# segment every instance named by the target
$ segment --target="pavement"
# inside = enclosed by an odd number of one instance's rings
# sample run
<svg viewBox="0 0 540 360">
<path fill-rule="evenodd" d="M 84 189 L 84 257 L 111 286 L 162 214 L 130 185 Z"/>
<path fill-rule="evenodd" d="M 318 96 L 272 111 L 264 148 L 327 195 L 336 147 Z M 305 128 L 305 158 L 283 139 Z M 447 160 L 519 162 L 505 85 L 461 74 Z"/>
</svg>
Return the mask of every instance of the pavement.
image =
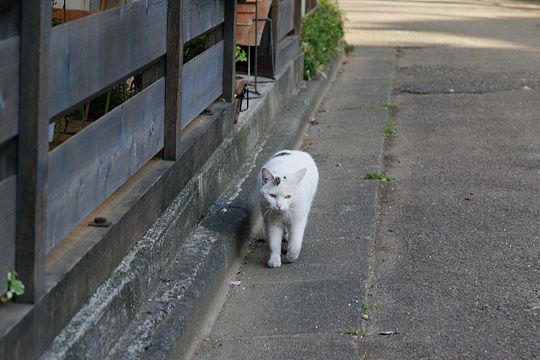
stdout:
<svg viewBox="0 0 540 360">
<path fill-rule="evenodd" d="M 390 0 L 386 1 L 339 0 L 347 19 L 347 40 L 358 48 L 346 61 L 307 132 L 303 148 L 314 155 L 321 178 L 299 261 L 274 269 L 265 268 L 264 261 L 268 253 L 264 239 L 255 240 L 238 273 L 233 278 L 225 303 L 206 338 L 199 344 L 193 359 L 486 359 L 515 358 L 532 359 L 540 357 L 540 130 L 540 2 Z M 378 171 L 395 179 L 385 183 L 363 179 L 366 172 Z M 397 129 L 392 137 L 383 135 L 385 125 Z M 358 331 L 358 336 L 344 333 L 347 326 Z"/>
<path fill-rule="evenodd" d="M 365 296 L 368 265 L 367 254 L 370 250 L 375 220 L 375 202 L 379 188 L 378 182 L 362 179 L 367 172 L 380 170 L 384 140 L 383 129 L 389 112 L 381 105 L 388 102 L 395 55 L 392 49 L 366 48 L 361 57 L 356 54 L 347 58 L 305 135 L 302 148 L 312 154 L 318 166 L 320 175 L 319 189 L 313 204 L 300 257 L 293 265 L 285 261 L 280 268 L 270 269 L 265 266 L 268 250 L 263 236 L 254 241 L 240 269 L 232 279 L 227 299 L 210 332 L 195 351 L 194 359 L 355 359 L 359 357 L 357 336 L 344 333 L 348 327 L 361 330 L 361 305 Z"/>
<path fill-rule="evenodd" d="M 392 100 L 397 106 L 391 117 L 397 134 L 386 142 L 384 172 L 396 179 L 380 193 L 366 304 L 372 305 L 365 328 L 368 334 L 360 340 L 360 351 L 366 359 L 416 359 L 423 358 L 466 359 L 534 359 L 540 357 L 540 188 L 540 3 L 511 1 L 351 1 L 340 1 L 349 21 L 348 40 L 361 46 L 385 46 L 396 50 L 396 64 Z M 391 336 L 376 335 L 382 331 L 400 332 Z"/>
</svg>

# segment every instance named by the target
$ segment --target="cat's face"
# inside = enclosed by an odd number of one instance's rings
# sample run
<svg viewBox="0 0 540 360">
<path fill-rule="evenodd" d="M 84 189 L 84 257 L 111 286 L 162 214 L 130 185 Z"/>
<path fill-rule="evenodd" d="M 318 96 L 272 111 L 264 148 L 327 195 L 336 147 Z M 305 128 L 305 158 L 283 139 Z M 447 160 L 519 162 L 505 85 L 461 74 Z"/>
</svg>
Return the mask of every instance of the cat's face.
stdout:
<svg viewBox="0 0 540 360">
<path fill-rule="evenodd" d="M 294 173 L 281 176 L 272 174 L 269 170 L 263 167 L 261 174 L 262 185 L 260 191 L 261 197 L 268 207 L 274 211 L 285 213 L 291 210 L 294 210 L 294 203 L 299 183 L 306 173 L 306 169 L 302 169 Z"/>
</svg>

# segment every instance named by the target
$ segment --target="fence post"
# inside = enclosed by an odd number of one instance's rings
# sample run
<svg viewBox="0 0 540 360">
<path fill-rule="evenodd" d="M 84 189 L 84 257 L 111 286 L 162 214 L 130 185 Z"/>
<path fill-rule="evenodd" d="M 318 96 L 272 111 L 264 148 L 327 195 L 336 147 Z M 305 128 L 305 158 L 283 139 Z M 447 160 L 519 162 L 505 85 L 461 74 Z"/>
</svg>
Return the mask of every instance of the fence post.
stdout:
<svg viewBox="0 0 540 360">
<path fill-rule="evenodd" d="M 223 78 L 223 96 L 226 102 L 233 102 L 235 97 L 236 69 L 235 67 L 236 63 L 235 57 L 236 53 L 236 6 L 237 0 L 225 0 L 225 9 L 223 29 L 224 49 Z"/>
<path fill-rule="evenodd" d="M 167 10 L 167 43 L 165 93 L 164 156 L 164 160 L 176 160 L 180 157 L 181 141 L 181 124 L 182 92 L 183 36 L 182 26 L 183 22 L 183 0 L 169 0 Z"/>
<path fill-rule="evenodd" d="M 21 303 L 35 303 L 45 291 L 44 268 L 46 228 L 46 208 L 48 161 L 48 80 L 49 48 L 51 25 L 51 3 L 43 0 L 22 0 L 21 5 L 20 114 L 18 144 L 17 220 L 16 241 L 16 270 L 26 287 L 24 295 L 17 298 Z"/>
</svg>

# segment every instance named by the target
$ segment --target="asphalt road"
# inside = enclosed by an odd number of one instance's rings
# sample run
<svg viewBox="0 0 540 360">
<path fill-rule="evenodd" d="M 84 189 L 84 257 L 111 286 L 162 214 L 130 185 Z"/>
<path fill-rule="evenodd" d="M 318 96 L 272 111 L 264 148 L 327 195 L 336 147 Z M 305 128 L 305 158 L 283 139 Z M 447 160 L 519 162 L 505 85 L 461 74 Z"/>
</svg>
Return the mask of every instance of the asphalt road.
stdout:
<svg viewBox="0 0 540 360">
<path fill-rule="evenodd" d="M 540 359 L 540 12 L 540 2 L 494 1 L 377 1 L 339 0 L 348 20 L 348 42 L 364 47 L 386 47 L 395 49 L 396 63 L 392 100 L 397 106 L 391 119 L 398 133 L 386 141 L 383 171 L 396 178 L 380 193 L 366 300 L 370 319 L 363 324 L 369 335 L 359 340 L 359 351 L 365 359 L 414 359 L 423 358 L 464 359 Z M 398 332 L 393 335 L 378 335 L 382 331 Z"/>
</svg>

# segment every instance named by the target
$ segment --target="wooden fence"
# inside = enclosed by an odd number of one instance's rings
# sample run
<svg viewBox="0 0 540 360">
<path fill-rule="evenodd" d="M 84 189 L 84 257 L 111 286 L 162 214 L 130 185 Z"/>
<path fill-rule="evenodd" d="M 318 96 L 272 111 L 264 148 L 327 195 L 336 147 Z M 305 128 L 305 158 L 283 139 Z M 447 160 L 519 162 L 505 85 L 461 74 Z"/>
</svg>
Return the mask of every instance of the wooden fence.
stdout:
<svg viewBox="0 0 540 360">
<path fill-rule="evenodd" d="M 76 226 L 153 157 L 162 152 L 164 160 L 177 160 L 180 155 L 180 135 L 182 130 L 210 104 L 220 97 L 231 103 L 234 99 L 235 65 L 235 0 L 142 0 L 51 28 L 51 1 L 0 1 L 0 46 L 0 232 L 0 277 L 5 278 L 6 272 L 15 269 L 26 286 L 26 294 L 17 300 L 34 303 L 44 292 L 44 257 Z M 134 74 L 151 73 L 156 64 L 166 64 L 165 71 L 149 80 L 141 91 L 88 126 L 51 152 L 48 147 L 48 126 L 56 118 L 70 111 Z M 201 34 L 214 34 L 208 49 L 183 65 L 183 45 Z M 5 281 L 0 281 L 0 294 L 6 291 Z"/>
<path fill-rule="evenodd" d="M 319 0 L 303 0 L 303 16 L 306 16 L 311 14 L 318 9 L 319 5 Z"/>
</svg>

